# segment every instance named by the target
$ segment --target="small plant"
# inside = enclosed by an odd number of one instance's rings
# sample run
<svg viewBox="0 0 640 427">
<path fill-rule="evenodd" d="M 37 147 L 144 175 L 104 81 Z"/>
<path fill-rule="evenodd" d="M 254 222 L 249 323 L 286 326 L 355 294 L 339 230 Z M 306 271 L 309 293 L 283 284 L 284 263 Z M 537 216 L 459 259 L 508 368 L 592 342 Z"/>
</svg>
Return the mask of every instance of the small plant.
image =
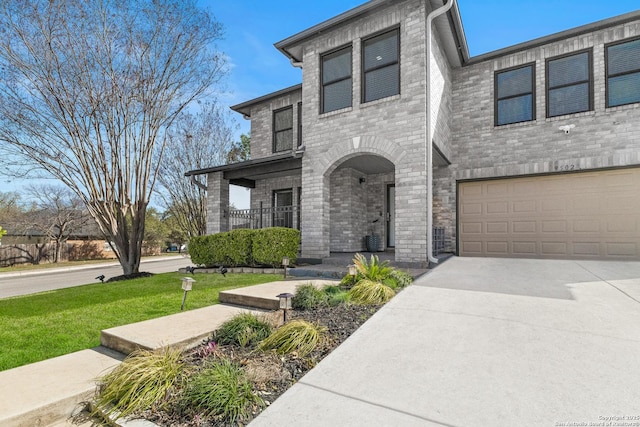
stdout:
<svg viewBox="0 0 640 427">
<path fill-rule="evenodd" d="M 361 305 L 378 305 L 386 303 L 395 296 L 394 290 L 382 283 L 369 280 L 361 280 L 348 292 L 351 302 Z"/>
<path fill-rule="evenodd" d="M 324 292 L 311 284 L 306 284 L 298 287 L 292 300 L 292 307 L 296 310 L 310 310 L 326 305 L 329 299 L 328 295 Z"/>
<path fill-rule="evenodd" d="M 309 354 L 325 339 L 327 328 L 301 320 L 294 320 L 281 327 L 259 344 L 259 350 L 274 350 L 280 354 L 287 354 L 295 352 L 302 358 Z"/>
<path fill-rule="evenodd" d="M 409 274 L 403 271 L 397 269 L 393 269 L 391 273 L 391 279 L 395 280 L 397 288 L 403 288 L 409 286 L 414 281 L 413 277 Z"/>
<path fill-rule="evenodd" d="M 329 285 L 324 287 L 323 291 L 328 297 L 327 304 L 332 307 L 349 302 L 350 298 L 348 292 L 339 286 L 333 286 Z"/>
<path fill-rule="evenodd" d="M 252 391 L 252 385 L 241 367 L 226 359 L 215 362 L 194 374 L 185 388 L 181 400 L 183 407 L 192 408 L 203 413 L 206 417 L 215 417 L 235 423 L 246 418 L 255 410 L 265 407 L 265 401 Z"/>
<path fill-rule="evenodd" d="M 270 335 L 272 328 L 269 322 L 251 313 L 242 313 L 235 316 L 226 322 L 222 324 L 220 328 L 214 333 L 214 339 L 218 344 L 229 345 L 237 345 L 244 347 L 255 345 Z"/>
<path fill-rule="evenodd" d="M 107 415 L 116 414 L 120 417 L 126 417 L 136 412 L 153 407 L 164 400 L 171 388 L 178 385 L 184 369 L 181 350 L 166 347 L 158 350 L 137 350 L 130 355 L 110 373 L 102 377 L 99 381 L 98 393 L 96 397 L 94 415 Z"/>
<path fill-rule="evenodd" d="M 357 279 L 365 279 L 377 282 L 381 282 L 390 277 L 394 268 L 389 266 L 389 262 L 387 261 L 380 262 L 378 256 L 372 254 L 368 263 L 366 257 L 361 254 L 357 253 L 354 258 L 353 262 L 358 272 Z"/>
</svg>

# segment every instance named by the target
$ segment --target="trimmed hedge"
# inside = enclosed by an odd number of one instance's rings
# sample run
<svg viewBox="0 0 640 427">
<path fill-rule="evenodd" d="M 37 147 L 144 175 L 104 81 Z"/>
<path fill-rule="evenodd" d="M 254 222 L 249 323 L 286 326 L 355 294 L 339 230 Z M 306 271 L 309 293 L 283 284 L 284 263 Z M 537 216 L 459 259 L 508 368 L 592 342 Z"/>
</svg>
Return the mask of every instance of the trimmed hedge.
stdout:
<svg viewBox="0 0 640 427">
<path fill-rule="evenodd" d="M 277 227 L 256 230 L 240 229 L 211 235 L 194 237 L 189 241 L 189 253 L 193 262 L 198 265 L 210 266 L 225 266 L 229 267 L 263 265 L 268 265 L 276 267 L 280 266 L 283 257 L 288 256 L 293 264 L 296 260 L 300 238 L 300 232 L 294 229 Z"/>
<path fill-rule="evenodd" d="M 280 227 L 274 227 L 257 230 L 253 237 L 253 257 L 258 264 L 269 265 L 276 267 L 281 265 L 282 258 L 286 256 L 290 258 L 291 263 L 295 263 L 300 242 L 300 232 L 295 229 Z"/>
</svg>

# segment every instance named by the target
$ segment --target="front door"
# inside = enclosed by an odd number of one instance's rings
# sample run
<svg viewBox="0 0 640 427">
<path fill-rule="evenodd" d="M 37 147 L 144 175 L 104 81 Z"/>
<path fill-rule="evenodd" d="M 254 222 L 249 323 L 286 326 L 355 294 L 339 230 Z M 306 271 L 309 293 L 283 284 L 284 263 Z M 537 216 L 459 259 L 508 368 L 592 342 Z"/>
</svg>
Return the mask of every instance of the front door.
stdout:
<svg viewBox="0 0 640 427">
<path fill-rule="evenodd" d="M 275 227 L 284 227 L 293 228 L 293 213 L 292 209 L 293 201 L 293 193 L 292 189 L 285 189 L 283 190 L 277 190 L 273 192 L 273 218 L 272 225 Z"/>
<path fill-rule="evenodd" d="M 390 183 L 387 187 L 387 210 L 386 214 L 387 228 L 387 247 L 395 248 L 395 185 Z"/>
</svg>

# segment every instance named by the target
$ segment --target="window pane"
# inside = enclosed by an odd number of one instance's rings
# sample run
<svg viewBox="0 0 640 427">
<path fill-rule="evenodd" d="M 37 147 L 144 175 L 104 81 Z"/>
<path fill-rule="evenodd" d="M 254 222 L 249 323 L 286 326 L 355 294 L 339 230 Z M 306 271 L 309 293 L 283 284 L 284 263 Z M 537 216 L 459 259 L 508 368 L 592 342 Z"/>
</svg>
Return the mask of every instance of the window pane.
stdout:
<svg viewBox="0 0 640 427">
<path fill-rule="evenodd" d="M 275 113 L 275 131 L 279 131 L 284 129 L 288 129 L 293 127 L 293 116 L 292 112 L 294 111 L 290 108 L 285 110 L 279 111 Z"/>
<path fill-rule="evenodd" d="M 522 96 L 498 101 L 498 125 L 502 125 L 506 124 L 515 123 L 532 120 L 533 119 L 532 104 L 532 94 Z"/>
<path fill-rule="evenodd" d="M 367 102 L 395 95 L 400 93 L 399 80 L 399 64 L 394 64 L 390 66 L 365 73 L 365 102 Z"/>
<path fill-rule="evenodd" d="M 398 31 L 392 31 L 365 41 L 364 44 L 364 67 L 365 71 L 374 68 L 388 64 L 398 62 Z"/>
<path fill-rule="evenodd" d="M 497 88 L 498 98 L 503 98 L 526 93 L 532 92 L 532 66 L 526 66 L 528 67 L 520 68 L 515 70 L 499 73 L 497 77 Z"/>
<path fill-rule="evenodd" d="M 285 130 L 287 131 L 282 131 L 275 134 L 275 151 L 277 152 L 282 151 L 289 150 L 293 148 L 293 130 Z"/>
<path fill-rule="evenodd" d="M 555 89 L 550 89 L 548 98 L 549 106 L 549 117 L 586 111 L 589 111 L 589 87 L 588 83 L 581 84 Z"/>
<path fill-rule="evenodd" d="M 549 87 L 554 87 L 589 80 L 589 57 L 587 52 L 554 60 L 548 62 Z"/>
<path fill-rule="evenodd" d="M 351 76 L 351 49 L 346 49 L 345 51 L 341 51 L 337 53 L 329 55 L 323 58 L 323 68 L 322 72 L 323 84 Z"/>
<path fill-rule="evenodd" d="M 640 102 L 640 72 L 607 79 L 608 81 L 608 106 L 610 107 L 627 104 Z"/>
<path fill-rule="evenodd" d="M 640 70 L 640 39 L 637 40 L 608 47 L 608 74 L 613 75 L 636 70 Z"/>
<path fill-rule="evenodd" d="M 323 103 L 323 112 L 328 112 L 352 106 L 352 83 L 351 79 L 347 79 L 335 83 L 324 86 Z"/>
</svg>

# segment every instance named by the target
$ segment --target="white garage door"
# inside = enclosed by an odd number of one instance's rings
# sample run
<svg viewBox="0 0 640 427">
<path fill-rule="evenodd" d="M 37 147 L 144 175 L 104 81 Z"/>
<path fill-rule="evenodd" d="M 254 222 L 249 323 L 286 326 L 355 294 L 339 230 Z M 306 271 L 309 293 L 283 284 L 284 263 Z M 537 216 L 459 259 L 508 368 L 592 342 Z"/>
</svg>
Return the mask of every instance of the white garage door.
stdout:
<svg viewBox="0 0 640 427">
<path fill-rule="evenodd" d="M 611 170 L 468 182 L 459 183 L 458 192 L 458 247 L 460 256 L 523 257 L 572 259 L 640 259 L 640 168 Z"/>
</svg>

